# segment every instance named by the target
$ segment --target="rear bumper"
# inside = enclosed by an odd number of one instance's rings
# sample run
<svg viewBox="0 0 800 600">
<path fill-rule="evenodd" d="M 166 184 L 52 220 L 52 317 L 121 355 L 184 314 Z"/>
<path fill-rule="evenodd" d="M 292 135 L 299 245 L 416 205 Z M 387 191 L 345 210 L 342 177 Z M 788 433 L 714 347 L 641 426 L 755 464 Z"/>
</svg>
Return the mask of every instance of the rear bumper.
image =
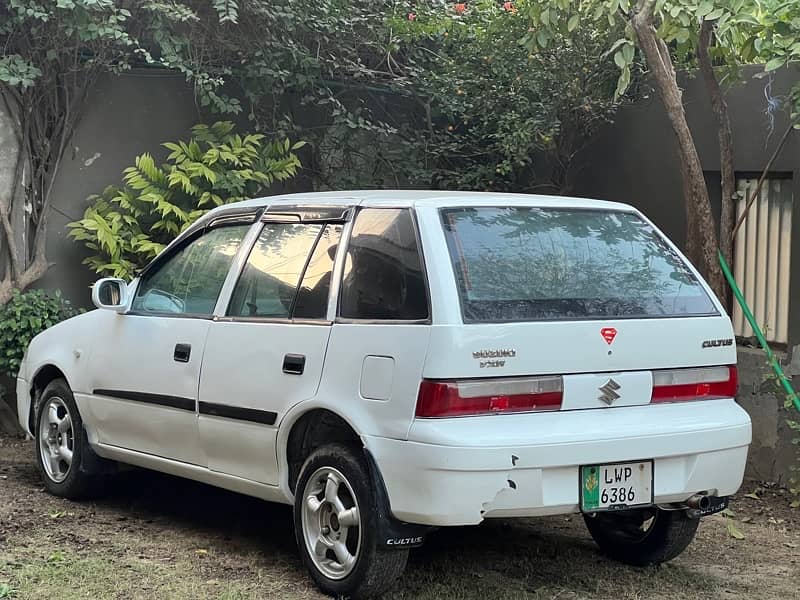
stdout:
<svg viewBox="0 0 800 600">
<path fill-rule="evenodd" d="M 742 481 L 752 431 L 749 416 L 732 399 L 699 402 L 609 409 L 451 419 L 427 419 L 414 421 L 407 441 L 370 436 L 365 443 L 373 455 L 385 481 L 393 515 L 403 521 L 437 526 L 477 524 L 487 517 L 522 517 L 579 512 L 578 466 L 654 458 L 654 494 L 656 503 L 682 502 L 701 490 L 720 497 L 735 493 Z"/>
</svg>

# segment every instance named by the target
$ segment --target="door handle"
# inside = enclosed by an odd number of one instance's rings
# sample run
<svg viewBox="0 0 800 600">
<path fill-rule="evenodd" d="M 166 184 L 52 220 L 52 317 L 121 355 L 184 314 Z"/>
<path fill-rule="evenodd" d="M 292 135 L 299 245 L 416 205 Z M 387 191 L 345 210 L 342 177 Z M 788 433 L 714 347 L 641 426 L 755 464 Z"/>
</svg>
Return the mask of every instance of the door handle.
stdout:
<svg viewBox="0 0 800 600">
<path fill-rule="evenodd" d="M 287 354 L 284 356 L 283 367 L 283 372 L 288 374 L 303 375 L 306 358 L 305 355 L 295 354 Z"/>
<path fill-rule="evenodd" d="M 179 343 L 175 345 L 173 357 L 176 362 L 181 362 L 185 363 L 189 362 L 191 351 L 191 345 L 184 343 Z"/>
</svg>

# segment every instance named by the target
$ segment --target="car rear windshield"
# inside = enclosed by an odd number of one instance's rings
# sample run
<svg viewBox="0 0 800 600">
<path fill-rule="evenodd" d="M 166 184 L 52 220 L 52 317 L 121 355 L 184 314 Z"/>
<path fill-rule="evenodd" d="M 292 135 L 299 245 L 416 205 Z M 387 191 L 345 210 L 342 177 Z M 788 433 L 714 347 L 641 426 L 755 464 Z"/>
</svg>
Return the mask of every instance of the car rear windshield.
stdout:
<svg viewBox="0 0 800 600">
<path fill-rule="evenodd" d="M 443 208 L 441 215 L 460 294 L 464 322 L 674 317 L 717 314 L 714 304 L 690 269 L 652 227 L 634 213 L 616 211 L 514 207 Z"/>
</svg>

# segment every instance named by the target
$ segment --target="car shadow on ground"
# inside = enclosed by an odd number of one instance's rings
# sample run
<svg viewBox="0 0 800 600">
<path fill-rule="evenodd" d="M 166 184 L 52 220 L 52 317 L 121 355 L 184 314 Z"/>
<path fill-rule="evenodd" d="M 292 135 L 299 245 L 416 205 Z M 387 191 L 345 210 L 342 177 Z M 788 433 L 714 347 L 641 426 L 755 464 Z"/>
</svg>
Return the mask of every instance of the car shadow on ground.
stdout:
<svg viewBox="0 0 800 600">
<path fill-rule="evenodd" d="M 71 575 L 80 580 L 92 566 L 107 589 L 115 589 L 118 574 L 128 572 L 127 584 L 134 590 L 138 582 L 130 569 L 144 569 L 153 597 L 219 598 L 207 584 L 230 585 L 240 591 L 225 598 L 321 598 L 313 590 L 295 547 L 291 506 L 269 503 L 188 480 L 139 469 L 126 470 L 110 479 L 102 494 L 90 501 L 70 502 L 46 494 L 33 460 L 33 444 L 0 440 L 0 554 L 6 552 L 6 578 L 22 566 L 38 577 L 59 571 L 41 585 L 57 590 L 68 564 L 51 566 L 52 557 L 65 555 L 76 563 Z M 664 566 L 638 569 L 620 565 L 602 556 L 588 535 L 580 515 L 530 519 L 489 520 L 476 527 L 445 528 L 431 533 L 425 546 L 411 552 L 407 572 L 386 597 L 394 600 L 558 598 L 632 599 L 711 598 L 759 598 L 775 600 L 796 596 L 798 553 L 797 519 L 783 494 L 761 490 L 763 499 L 751 494 L 737 498 L 734 503 L 746 540 L 736 540 L 728 532 L 729 520 L 719 515 L 702 520 L 697 540 L 676 560 Z M 98 594 L 98 598 L 129 597 Z M 182 584 L 185 593 L 175 592 Z"/>
<path fill-rule="evenodd" d="M 585 530 L 580 515 L 538 519 L 488 520 L 479 526 L 443 528 L 432 533 L 424 547 L 412 551 L 405 576 L 388 597 L 399 598 L 554 597 L 603 597 L 627 586 L 654 597 L 681 591 L 691 597 L 709 597 L 720 582 L 705 573 L 696 572 L 679 562 L 662 567 L 637 569 L 617 564 L 601 555 Z M 281 555 L 302 574 L 303 569 L 296 551 L 291 506 L 270 503 L 196 482 L 149 471 L 134 469 L 117 475 L 98 503 L 124 518 L 167 523 L 173 531 L 203 532 L 214 538 L 219 538 L 244 551 Z"/>
</svg>

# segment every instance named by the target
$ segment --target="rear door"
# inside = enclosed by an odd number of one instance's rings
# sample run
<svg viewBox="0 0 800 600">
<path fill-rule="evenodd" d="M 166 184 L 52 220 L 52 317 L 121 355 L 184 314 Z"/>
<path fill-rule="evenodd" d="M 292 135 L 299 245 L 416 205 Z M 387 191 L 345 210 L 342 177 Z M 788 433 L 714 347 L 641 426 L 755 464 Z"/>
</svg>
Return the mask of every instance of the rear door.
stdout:
<svg viewBox="0 0 800 600">
<path fill-rule="evenodd" d="M 211 324 L 205 351 L 199 393 L 199 433 L 209 469 L 268 484 L 278 484 L 276 447 L 277 425 L 292 405 L 315 396 L 320 381 L 331 325 L 328 319 L 329 295 L 333 262 L 347 215 L 346 209 L 325 211 L 297 210 L 290 214 L 267 212 L 262 228 L 236 281 L 225 314 Z"/>
<path fill-rule="evenodd" d="M 449 259 L 452 274 L 442 283 L 458 299 L 458 322 L 435 327 L 425 368 L 426 379 L 495 378 L 543 375 L 562 376 L 563 393 L 560 410 L 631 406 L 651 403 L 655 386 L 716 382 L 714 378 L 728 378 L 728 369 L 694 372 L 695 367 L 723 367 L 736 362 L 731 324 L 696 273 L 665 238 L 635 212 L 623 210 L 485 206 L 437 209 L 435 217 L 444 234 L 442 249 Z"/>
</svg>

